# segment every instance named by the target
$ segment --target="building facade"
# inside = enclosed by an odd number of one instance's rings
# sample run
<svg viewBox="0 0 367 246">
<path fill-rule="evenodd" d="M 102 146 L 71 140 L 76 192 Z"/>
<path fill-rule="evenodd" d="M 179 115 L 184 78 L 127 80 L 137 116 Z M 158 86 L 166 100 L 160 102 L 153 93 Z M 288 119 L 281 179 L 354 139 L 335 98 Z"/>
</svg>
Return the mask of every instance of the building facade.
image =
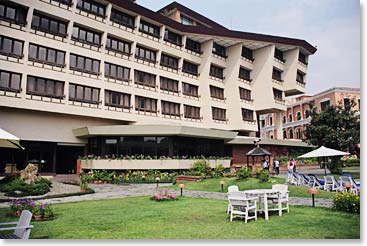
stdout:
<svg viewBox="0 0 367 246">
<path fill-rule="evenodd" d="M 0 2 L 0 127 L 21 138 L 25 151 L 15 153 L 1 148 L 1 165 L 7 162 L 17 163 L 21 166 L 32 161 L 43 163 L 41 171 L 55 173 L 67 173 L 74 169 L 76 156 L 88 155 L 117 156 L 125 155 L 164 156 L 231 156 L 229 141 L 237 136 L 254 137 L 259 130 L 258 115 L 266 113 L 286 111 L 285 97 L 304 93 L 307 74 L 308 57 L 316 52 L 316 48 L 303 40 L 229 30 L 221 25 L 175 2 L 155 12 L 141 6 L 134 1 L 120 0 L 101 1 L 97 0 L 19 0 L 5 1 Z M 196 143 L 204 147 L 198 150 L 192 147 Z"/>
<path fill-rule="evenodd" d="M 345 108 L 351 108 L 352 101 L 356 102 L 352 109 L 355 110 L 360 111 L 360 88 L 334 87 L 319 93 L 312 96 L 304 95 L 295 98 L 291 101 L 287 101 L 287 111 L 281 113 L 282 135 L 282 139 L 295 139 L 300 140 L 304 139 L 304 133 L 306 126 L 311 122 L 310 111 L 310 105 L 316 107 L 319 112 L 325 109 L 329 106 L 341 105 Z M 277 130 L 275 126 L 277 124 L 274 113 L 259 116 L 260 120 L 261 137 L 264 138 L 276 139 L 277 134 L 276 133 Z"/>
</svg>

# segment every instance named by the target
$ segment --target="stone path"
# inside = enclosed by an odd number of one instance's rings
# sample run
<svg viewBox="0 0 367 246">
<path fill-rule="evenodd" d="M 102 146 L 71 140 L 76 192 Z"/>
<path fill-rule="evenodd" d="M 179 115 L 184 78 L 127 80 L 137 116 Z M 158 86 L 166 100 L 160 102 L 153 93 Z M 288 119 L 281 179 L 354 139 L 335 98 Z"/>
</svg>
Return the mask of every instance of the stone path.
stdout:
<svg viewBox="0 0 367 246">
<path fill-rule="evenodd" d="M 53 203 L 51 204 L 58 203 L 76 202 L 90 200 L 97 200 L 106 199 L 121 198 L 135 196 L 148 196 L 157 193 L 156 184 L 126 184 L 122 185 L 108 184 L 91 184 L 90 187 L 95 190 L 95 193 L 86 195 L 60 198 L 55 198 L 49 199 L 39 200 L 40 202 Z M 225 193 L 200 191 L 184 190 L 182 195 L 189 197 L 203 198 L 220 199 L 227 199 L 226 195 Z M 290 205 L 302 205 L 311 206 L 312 202 L 311 198 L 300 198 L 290 197 Z M 331 199 L 316 198 L 316 206 L 321 207 L 331 207 L 332 203 Z M 169 192 L 177 195 L 177 196 L 181 195 L 179 190 L 169 189 Z M 0 203 L 0 207 L 8 207 L 10 203 Z M 164 188 L 164 184 L 160 184 L 160 188 Z M 78 186 L 75 187 L 79 188 Z"/>
</svg>

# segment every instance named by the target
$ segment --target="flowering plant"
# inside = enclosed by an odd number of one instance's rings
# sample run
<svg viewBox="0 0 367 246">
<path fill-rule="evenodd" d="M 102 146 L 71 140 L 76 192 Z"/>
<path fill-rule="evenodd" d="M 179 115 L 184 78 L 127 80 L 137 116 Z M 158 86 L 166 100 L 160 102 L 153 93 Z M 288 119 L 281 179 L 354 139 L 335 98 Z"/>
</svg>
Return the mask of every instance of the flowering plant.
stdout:
<svg viewBox="0 0 367 246">
<path fill-rule="evenodd" d="M 353 213 L 360 213 L 360 196 L 349 192 L 343 192 L 341 193 L 337 193 L 333 198 L 333 208 L 336 210 Z"/>
<path fill-rule="evenodd" d="M 151 200 L 160 201 L 171 201 L 178 200 L 178 199 L 175 194 L 170 194 L 169 195 L 168 190 L 160 190 L 158 193 L 158 194 L 153 195 L 151 198 Z"/>
<path fill-rule="evenodd" d="M 40 215 L 44 217 L 53 217 L 54 214 L 50 205 L 46 203 L 42 204 L 43 203 L 36 203 L 34 200 L 30 199 L 15 199 L 11 201 L 10 210 L 12 215 L 19 216 L 23 210 L 27 210 L 31 211 L 33 215 Z"/>
</svg>

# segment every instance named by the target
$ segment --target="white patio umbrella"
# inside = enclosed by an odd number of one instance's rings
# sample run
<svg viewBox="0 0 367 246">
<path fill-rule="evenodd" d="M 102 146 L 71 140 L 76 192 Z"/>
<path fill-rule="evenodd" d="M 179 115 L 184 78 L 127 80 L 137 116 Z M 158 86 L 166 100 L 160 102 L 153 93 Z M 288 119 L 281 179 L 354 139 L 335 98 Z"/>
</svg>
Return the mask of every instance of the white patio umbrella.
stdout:
<svg viewBox="0 0 367 246">
<path fill-rule="evenodd" d="M 1 128 L 0 129 L 0 147 L 9 148 L 18 148 L 23 149 L 25 148 L 21 146 L 19 142 L 20 140 L 19 138 L 6 131 Z"/>
<path fill-rule="evenodd" d="M 340 156 L 350 155 L 350 153 L 337 150 L 321 146 L 321 147 L 317 149 L 300 156 L 297 157 L 300 158 L 304 158 L 321 157 Z M 325 171 L 325 176 L 326 174 L 326 165 L 324 165 Z"/>
</svg>

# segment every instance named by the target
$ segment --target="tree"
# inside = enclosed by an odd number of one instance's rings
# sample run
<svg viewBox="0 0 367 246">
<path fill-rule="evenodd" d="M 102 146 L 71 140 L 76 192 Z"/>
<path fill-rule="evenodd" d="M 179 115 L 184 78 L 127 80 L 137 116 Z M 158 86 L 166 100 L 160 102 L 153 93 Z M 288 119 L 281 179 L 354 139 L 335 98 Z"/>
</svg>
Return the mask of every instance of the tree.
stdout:
<svg viewBox="0 0 367 246">
<path fill-rule="evenodd" d="M 356 104 L 355 100 L 351 100 L 351 104 L 349 108 L 344 108 L 341 101 L 335 106 L 328 106 L 325 111 L 318 112 L 315 107 L 311 108 L 311 114 L 312 118 L 310 124 L 306 127 L 305 134 L 305 141 L 313 145 L 319 146 L 323 146 L 343 151 L 347 151 L 353 154 L 357 154 L 356 147 L 360 142 L 360 115 L 354 108 Z"/>
</svg>

